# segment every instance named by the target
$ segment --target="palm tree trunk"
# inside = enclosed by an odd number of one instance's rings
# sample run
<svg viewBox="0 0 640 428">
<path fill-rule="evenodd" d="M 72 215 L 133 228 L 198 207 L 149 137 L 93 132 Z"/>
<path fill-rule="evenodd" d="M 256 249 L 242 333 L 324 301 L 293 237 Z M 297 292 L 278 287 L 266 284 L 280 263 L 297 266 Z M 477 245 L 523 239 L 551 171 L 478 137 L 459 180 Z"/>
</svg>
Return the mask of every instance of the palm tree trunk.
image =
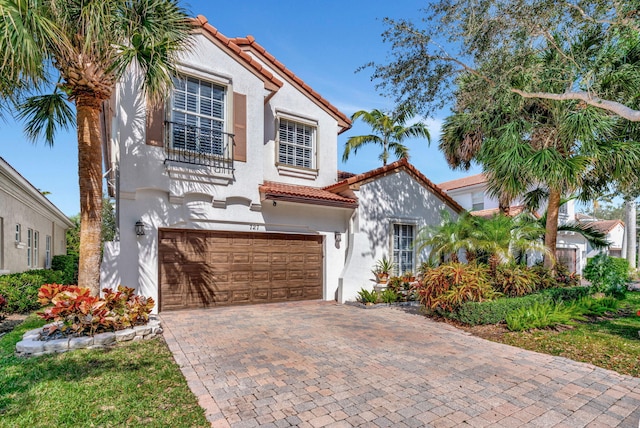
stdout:
<svg viewBox="0 0 640 428">
<path fill-rule="evenodd" d="M 100 119 L 101 103 L 98 98 L 86 95 L 80 95 L 76 98 L 78 145 L 78 164 L 80 199 L 80 219 L 81 217 L 78 286 L 90 288 L 92 295 L 98 295 L 100 290 L 100 258 L 102 203 L 102 150 L 100 128 Z"/>
<path fill-rule="evenodd" d="M 557 239 L 558 219 L 561 195 L 560 191 L 550 189 L 549 196 L 545 229 L 545 247 L 549 250 L 549 254 L 544 257 L 544 265 L 546 268 L 553 269 L 556 262 L 556 251 Z"/>
<path fill-rule="evenodd" d="M 637 267 L 636 258 L 637 247 L 636 242 L 636 201 L 630 198 L 625 200 L 625 223 L 626 253 L 624 256 L 629 263 L 630 267 L 635 269 Z"/>
</svg>

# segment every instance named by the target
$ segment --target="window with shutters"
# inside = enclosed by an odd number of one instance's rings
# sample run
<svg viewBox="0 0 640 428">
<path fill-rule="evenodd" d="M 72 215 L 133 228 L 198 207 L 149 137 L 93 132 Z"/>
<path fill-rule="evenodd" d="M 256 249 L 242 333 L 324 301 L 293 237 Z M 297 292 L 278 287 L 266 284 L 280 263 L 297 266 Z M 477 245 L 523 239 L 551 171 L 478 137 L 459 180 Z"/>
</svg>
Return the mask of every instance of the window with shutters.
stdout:
<svg viewBox="0 0 640 428">
<path fill-rule="evenodd" d="M 311 169 L 315 169 L 316 126 L 299 122 L 285 118 L 280 118 L 278 128 L 278 151 L 277 155 L 278 163 L 286 165 Z"/>
<path fill-rule="evenodd" d="M 178 149 L 184 149 L 205 154 L 220 155 L 224 154 L 225 108 L 225 87 L 193 77 L 181 76 L 174 78 L 174 89 L 171 104 L 171 131 L 170 135 L 172 147 Z"/>
</svg>

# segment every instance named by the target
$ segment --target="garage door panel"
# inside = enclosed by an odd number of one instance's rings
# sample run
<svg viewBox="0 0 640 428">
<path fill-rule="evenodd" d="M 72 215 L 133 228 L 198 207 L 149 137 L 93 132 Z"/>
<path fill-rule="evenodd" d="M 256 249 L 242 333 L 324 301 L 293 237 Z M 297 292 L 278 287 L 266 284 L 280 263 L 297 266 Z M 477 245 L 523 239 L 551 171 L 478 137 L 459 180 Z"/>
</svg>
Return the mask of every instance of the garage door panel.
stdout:
<svg viewBox="0 0 640 428">
<path fill-rule="evenodd" d="M 159 258 L 160 310 L 259 303 L 322 298 L 322 245 L 323 241 L 321 236 L 220 231 L 161 229 L 159 233 Z"/>
</svg>

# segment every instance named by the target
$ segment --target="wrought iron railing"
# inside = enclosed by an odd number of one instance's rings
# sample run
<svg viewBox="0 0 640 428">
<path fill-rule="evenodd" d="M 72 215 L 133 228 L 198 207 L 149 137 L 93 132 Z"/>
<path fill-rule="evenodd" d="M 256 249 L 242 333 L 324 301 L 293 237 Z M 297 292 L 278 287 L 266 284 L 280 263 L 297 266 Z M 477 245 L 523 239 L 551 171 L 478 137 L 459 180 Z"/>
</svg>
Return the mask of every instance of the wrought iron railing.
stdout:
<svg viewBox="0 0 640 428">
<path fill-rule="evenodd" d="M 233 139 L 234 135 L 218 130 L 179 123 L 166 121 L 166 139 L 165 144 L 166 160 L 171 161 L 213 167 L 215 172 L 229 174 L 233 172 Z"/>
</svg>

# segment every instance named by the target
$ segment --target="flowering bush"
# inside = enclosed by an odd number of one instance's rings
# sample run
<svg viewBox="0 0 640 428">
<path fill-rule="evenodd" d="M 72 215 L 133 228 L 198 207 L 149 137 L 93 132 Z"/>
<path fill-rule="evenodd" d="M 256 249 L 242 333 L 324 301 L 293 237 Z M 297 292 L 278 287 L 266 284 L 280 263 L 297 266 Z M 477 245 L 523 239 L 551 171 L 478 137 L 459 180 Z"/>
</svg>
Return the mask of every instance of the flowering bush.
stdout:
<svg viewBox="0 0 640 428">
<path fill-rule="evenodd" d="M 54 305 L 37 314 L 45 320 L 55 322 L 48 328 L 48 333 L 52 334 L 58 330 L 64 334 L 83 335 L 93 335 L 98 332 L 121 330 L 136 325 L 145 324 L 154 305 L 154 300 L 133 294 L 133 289 L 127 287 L 119 286 L 117 292 L 110 289 L 104 289 L 104 298 L 91 295 L 89 289 L 74 285 L 46 284 L 39 289 L 38 296 L 41 305 Z"/>
<path fill-rule="evenodd" d="M 0 294 L 0 321 L 4 319 L 5 317 L 4 313 L 7 303 L 6 299 Z"/>
</svg>

